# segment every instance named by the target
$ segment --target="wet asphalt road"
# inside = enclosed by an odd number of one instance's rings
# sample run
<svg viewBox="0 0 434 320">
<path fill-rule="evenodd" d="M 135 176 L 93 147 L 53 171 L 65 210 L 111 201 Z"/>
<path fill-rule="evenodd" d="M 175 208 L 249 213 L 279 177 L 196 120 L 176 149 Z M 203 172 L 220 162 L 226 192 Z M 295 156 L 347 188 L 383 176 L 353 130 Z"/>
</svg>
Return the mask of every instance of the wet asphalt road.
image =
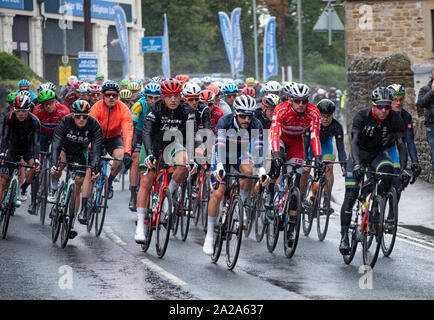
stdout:
<svg viewBox="0 0 434 320">
<path fill-rule="evenodd" d="M 315 221 L 309 238 L 301 234 L 296 254 L 289 261 L 284 255 L 281 235 L 277 248 L 272 254 L 267 251 L 265 239 L 259 244 L 251 237 L 243 240 L 239 261 L 234 271 L 227 271 L 224 254 L 216 265 L 201 251 L 205 233 L 199 228 L 192 226 L 186 243 L 171 236 L 168 249 L 163 259 L 157 259 L 154 242 L 146 254 L 141 251 L 140 246 L 134 242 L 135 220 L 136 215 L 128 210 L 129 191 L 120 192 L 120 183 L 115 183 L 115 196 L 110 202 L 103 233 L 99 239 L 76 222 L 77 237 L 70 241 L 65 249 L 51 242 L 51 230 L 48 225 L 40 226 L 39 217 L 27 215 L 28 199 L 12 218 L 7 239 L 0 241 L 0 299 L 212 299 L 375 299 L 434 299 L 434 236 L 426 235 L 401 227 L 391 258 L 384 258 L 381 253 L 369 281 L 362 281 L 368 277 L 358 271 L 363 264 L 360 246 L 351 265 L 345 265 L 338 251 L 340 223 L 337 215 L 332 216 L 327 237 L 324 242 L 317 241 Z"/>
</svg>

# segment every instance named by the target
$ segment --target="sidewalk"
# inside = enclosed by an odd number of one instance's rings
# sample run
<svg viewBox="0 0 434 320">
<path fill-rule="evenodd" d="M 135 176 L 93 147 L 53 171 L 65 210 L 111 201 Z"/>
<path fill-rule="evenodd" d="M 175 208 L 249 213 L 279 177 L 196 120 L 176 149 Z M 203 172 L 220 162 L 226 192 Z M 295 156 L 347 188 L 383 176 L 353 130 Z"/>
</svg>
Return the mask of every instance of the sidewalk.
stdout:
<svg viewBox="0 0 434 320">
<path fill-rule="evenodd" d="M 407 187 L 402 194 L 399 204 L 399 225 L 404 226 L 411 230 L 420 232 L 434 236 L 434 185 L 421 181 L 417 180 L 414 184 Z M 335 213 L 340 213 L 341 206 L 343 202 L 345 191 L 345 181 L 340 169 L 339 166 L 335 165 L 334 172 L 335 180 L 332 195 L 332 205 L 335 210 Z"/>
</svg>

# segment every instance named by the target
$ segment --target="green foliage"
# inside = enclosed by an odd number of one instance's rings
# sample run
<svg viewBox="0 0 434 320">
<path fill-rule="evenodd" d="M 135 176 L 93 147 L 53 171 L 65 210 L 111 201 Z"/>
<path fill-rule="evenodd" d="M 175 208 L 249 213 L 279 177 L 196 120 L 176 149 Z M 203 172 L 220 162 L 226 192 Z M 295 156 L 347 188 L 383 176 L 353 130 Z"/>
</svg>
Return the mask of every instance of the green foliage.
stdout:
<svg viewBox="0 0 434 320">
<path fill-rule="evenodd" d="M 307 82 L 311 81 L 326 86 L 326 89 L 331 86 L 334 86 L 338 88 L 345 89 L 346 87 L 346 70 L 344 66 L 340 66 L 333 64 L 320 64 L 311 71 L 306 78 Z"/>
</svg>

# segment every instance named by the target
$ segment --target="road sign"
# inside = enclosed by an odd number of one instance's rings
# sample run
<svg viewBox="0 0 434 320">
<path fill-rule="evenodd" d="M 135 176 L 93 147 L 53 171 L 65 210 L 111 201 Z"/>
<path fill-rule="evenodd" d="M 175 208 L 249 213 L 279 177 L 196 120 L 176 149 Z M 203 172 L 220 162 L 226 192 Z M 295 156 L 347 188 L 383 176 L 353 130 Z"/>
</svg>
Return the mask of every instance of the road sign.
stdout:
<svg viewBox="0 0 434 320">
<path fill-rule="evenodd" d="M 143 37 L 142 40 L 142 52 L 147 53 L 159 53 L 163 52 L 163 37 L 157 36 L 155 37 Z"/>
<path fill-rule="evenodd" d="M 62 86 L 67 85 L 67 81 L 68 79 L 71 75 L 71 66 L 59 66 L 59 85 Z"/>
<path fill-rule="evenodd" d="M 62 56 L 62 62 L 64 65 L 68 64 L 69 60 L 69 56 Z"/>
<path fill-rule="evenodd" d="M 341 21 L 339 17 L 333 7 L 325 8 L 318 20 L 314 27 L 313 31 L 329 31 L 330 28 L 333 31 L 344 31 L 344 26 Z"/>
<path fill-rule="evenodd" d="M 98 61 L 97 52 L 91 52 L 81 51 L 78 55 L 78 76 L 79 80 L 86 80 L 86 79 L 94 81 L 97 73 L 98 71 Z"/>
</svg>

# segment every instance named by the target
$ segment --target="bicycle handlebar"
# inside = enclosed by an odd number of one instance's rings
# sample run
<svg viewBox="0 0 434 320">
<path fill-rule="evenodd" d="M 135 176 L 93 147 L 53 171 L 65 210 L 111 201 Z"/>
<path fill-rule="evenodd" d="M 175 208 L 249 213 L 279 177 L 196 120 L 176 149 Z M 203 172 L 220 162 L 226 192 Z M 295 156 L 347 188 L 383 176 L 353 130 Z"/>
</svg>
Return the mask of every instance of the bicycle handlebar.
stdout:
<svg viewBox="0 0 434 320">
<path fill-rule="evenodd" d="M 15 165 L 21 167 L 32 169 L 36 167 L 35 165 L 31 165 L 25 164 L 18 162 L 14 162 L 6 160 L 4 160 L 4 162 L 10 164 Z"/>
</svg>

